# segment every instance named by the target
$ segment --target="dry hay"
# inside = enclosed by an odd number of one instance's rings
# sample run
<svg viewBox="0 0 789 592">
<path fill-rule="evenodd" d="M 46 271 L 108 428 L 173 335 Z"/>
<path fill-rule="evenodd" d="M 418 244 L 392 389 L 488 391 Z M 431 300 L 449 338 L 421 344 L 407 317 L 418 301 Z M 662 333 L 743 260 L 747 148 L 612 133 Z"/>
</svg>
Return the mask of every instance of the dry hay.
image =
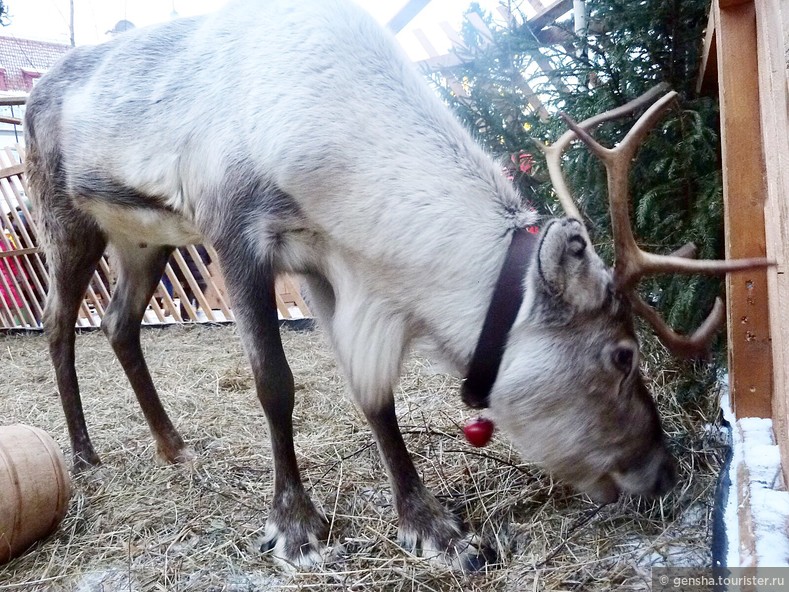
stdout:
<svg viewBox="0 0 789 592">
<path fill-rule="evenodd" d="M 407 444 L 428 487 L 497 548 L 502 564 L 468 577 L 415 558 L 396 544 L 396 526 L 389 488 L 371 434 L 358 410 L 345 397 L 345 386 L 321 332 L 282 332 L 297 384 L 295 420 L 297 456 L 312 497 L 331 520 L 330 544 L 337 549 L 336 560 L 308 573 L 285 575 L 257 549 L 271 497 L 272 465 L 266 425 L 234 327 L 183 326 L 143 331 L 143 342 L 154 378 L 173 421 L 199 456 L 192 466 L 171 466 L 155 462 L 152 440 L 133 394 L 102 334 L 80 334 L 77 339 L 79 372 L 88 424 L 103 467 L 77 477 L 69 511 L 58 532 L 0 569 L 0 590 L 154 591 L 159 590 L 366 590 L 417 591 L 472 590 L 649 590 L 650 565 L 708 565 L 711 503 L 721 451 L 707 435 L 716 393 L 706 393 L 701 404 L 681 413 L 672 389 L 674 370 L 657 372 L 655 388 L 681 467 L 681 484 L 659 502 L 627 499 L 600 509 L 521 460 L 502 436 L 485 449 L 471 449 L 462 439 L 460 427 L 469 414 L 459 401 L 457 381 L 435 372 L 422 358 L 409 359 L 398 398 L 398 413 Z M 42 335 L 0 336 L 0 364 L 3 380 L 0 413 L 3 424 L 22 422 L 43 428 L 55 437 L 68 456 L 68 439 Z"/>
</svg>

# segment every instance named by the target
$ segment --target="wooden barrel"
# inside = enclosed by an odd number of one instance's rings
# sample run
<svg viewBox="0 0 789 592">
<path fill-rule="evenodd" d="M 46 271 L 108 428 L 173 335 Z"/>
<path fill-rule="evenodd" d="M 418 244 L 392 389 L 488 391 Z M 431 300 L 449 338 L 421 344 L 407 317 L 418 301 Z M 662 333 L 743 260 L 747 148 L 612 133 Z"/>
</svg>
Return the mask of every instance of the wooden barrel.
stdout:
<svg viewBox="0 0 789 592">
<path fill-rule="evenodd" d="M 31 544 L 55 530 L 67 511 L 71 488 L 70 479 L 62 453 L 52 438 L 45 431 L 25 425 L 0 426 L 0 565 L 25 551 Z"/>
</svg>

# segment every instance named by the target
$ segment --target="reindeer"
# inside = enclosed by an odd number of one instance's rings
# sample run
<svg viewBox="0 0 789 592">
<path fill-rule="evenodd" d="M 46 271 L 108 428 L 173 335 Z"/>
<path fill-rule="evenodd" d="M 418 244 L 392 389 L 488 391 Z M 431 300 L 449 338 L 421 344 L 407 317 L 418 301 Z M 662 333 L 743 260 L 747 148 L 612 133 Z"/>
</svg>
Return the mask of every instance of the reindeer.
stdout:
<svg viewBox="0 0 789 592">
<path fill-rule="evenodd" d="M 86 427 L 74 363 L 74 328 L 79 305 L 97 262 L 108 247 L 113 252 L 119 279 L 102 326 L 133 388 L 162 457 L 173 463 L 193 457 L 162 406 L 139 345 L 140 321 L 169 255 L 177 246 L 208 241 L 217 251 L 269 430 L 275 466 L 272 503 L 262 545 L 287 565 L 309 566 L 324 557 L 327 522 L 302 485 L 293 444 L 294 383 L 279 336 L 273 284 L 279 272 L 304 276 L 317 317 L 328 335 L 354 399 L 370 425 L 390 481 L 404 546 L 467 570 L 483 565 L 486 547 L 423 486 L 399 431 L 392 392 L 405 354 L 415 344 L 466 378 L 462 396 L 471 406 L 486 407 L 525 456 L 603 503 L 622 493 L 660 495 L 673 486 L 674 471 L 655 406 L 640 371 L 633 312 L 645 314 L 671 348 L 685 352 L 702 348 L 712 335 L 714 321 L 689 338 L 676 335 L 634 295 L 635 281 L 646 272 L 719 273 L 766 264 L 761 260 L 706 262 L 641 253 L 628 230 L 627 166 L 635 147 L 674 95 L 663 96 L 613 152 L 595 145 L 584 131 L 604 120 L 637 110 L 655 99 L 655 92 L 621 109 L 573 126 L 548 152 L 551 176 L 569 216 L 546 223 L 538 237 L 522 230 L 536 221 L 494 161 L 447 110 L 398 48 L 394 39 L 360 9 L 347 0 L 234 0 L 214 16 L 182 19 L 126 33 L 100 46 L 75 48 L 34 87 L 26 111 L 27 170 L 51 277 L 44 323 L 69 432 L 75 471 L 100 464 Z M 578 134 L 608 165 L 619 255 L 613 273 L 595 253 L 561 176 L 561 152 Z"/>
</svg>

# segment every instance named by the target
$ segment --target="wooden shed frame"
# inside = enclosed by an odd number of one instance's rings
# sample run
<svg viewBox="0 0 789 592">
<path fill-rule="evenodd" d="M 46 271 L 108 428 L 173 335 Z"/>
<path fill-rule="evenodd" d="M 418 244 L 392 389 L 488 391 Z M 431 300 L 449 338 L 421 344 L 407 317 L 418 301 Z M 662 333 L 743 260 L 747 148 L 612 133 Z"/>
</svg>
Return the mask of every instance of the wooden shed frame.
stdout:
<svg viewBox="0 0 789 592">
<path fill-rule="evenodd" d="M 714 0 L 705 47 L 705 63 L 703 84 L 717 81 L 721 108 L 721 129 L 727 257 L 766 256 L 776 262 L 775 266 L 763 271 L 730 274 L 727 280 L 729 361 L 732 404 L 737 417 L 764 417 L 773 419 L 785 466 L 789 466 L 789 436 L 786 417 L 789 382 L 789 359 L 785 350 L 789 345 L 789 311 L 783 310 L 789 298 L 786 267 L 789 250 L 789 100 L 786 56 L 789 49 L 789 6 L 779 0 Z"/>
<path fill-rule="evenodd" d="M 783 483 L 778 486 L 784 490 L 789 480 L 789 320 L 789 279 L 786 275 L 789 250 L 789 5 L 781 0 L 713 0 L 706 37 L 700 88 L 717 89 L 720 98 L 722 155 L 726 248 L 726 257 L 767 256 L 777 264 L 766 270 L 730 274 L 727 278 L 729 375 L 731 401 L 736 418 L 757 417 L 771 419 L 776 443 L 780 451 Z M 736 491 L 740 528 L 740 556 L 744 566 L 754 565 L 757 560 L 753 527 L 753 509 L 750 504 L 747 468 L 737 473 Z"/>
</svg>

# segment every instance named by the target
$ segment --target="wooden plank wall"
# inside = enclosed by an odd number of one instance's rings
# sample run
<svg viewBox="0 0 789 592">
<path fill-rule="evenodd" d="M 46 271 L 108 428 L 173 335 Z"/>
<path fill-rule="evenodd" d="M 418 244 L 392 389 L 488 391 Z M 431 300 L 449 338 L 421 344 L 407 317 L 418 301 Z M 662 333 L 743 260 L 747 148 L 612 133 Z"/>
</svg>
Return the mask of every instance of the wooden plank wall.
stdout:
<svg viewBox="0 0 789 592">
<path fill-rule="evenodd" d="M 49 278 L 44 259 L 38 248 L 35 221 L 31 213 L 22 161 L 24 150 L 18 146 L 0 150 L 0 228 L 0 329 L 40 329 Z M 217 322 L 235 320 L 213 249 L 190 245 L 174 251 L 143 319 L 143 324 L 161 324 L 187 322 Z M 99 327 L 110 299 L 116 277 L 112 269 L 111 259 L 104 255 L 94 275 L 80 309 L 77 327 Z M 282 319 L 310 317 L 310 311 L 302 298 L 298 284 L 294 278 L 282 276 L 278 280 L 276 290 L 278 311 Z"/>
<path fill-rule="evenodd" d="M 714 63 L 721 106 L 724 197 L 727 210 L 727 242 L 733 256 L 765 254 L 777 264 L 763 274 L 733 275 L 729 295 L 729 333 L 733 399 L 737 417 L 759 416 L 772 418 L 777 441 L 781 449 L 784 471 L 789 467 L 789 310 L 789 281 L 786 274 L 789 257 L 789 71 L 786 57 L 789 53 L 789 7 L 781 0 L 714 0 L 711 22 L 715 34 L 708 34 L 706 46 L 717 53 L 705 59 L 705 63 Z"/>
<path fill-rule="evenodd" d="M 789 352 L 789 279 L 786 274 L 789 261 L 789 61 L 789 5 L 783 0 L 756 0 L 754 4 L 756 16 L 758 67 L 760 95 L 760 118 L 764 159 L 766 242 L 768 256 L 777 262 L 777 267 L 768 274 L 769 315 L 772 332 L 772 359 L 773 381 L 772 413 L 773 427 L 781 452 L 785 481 L 789 483 Z"/>
<path fill-rule="evenodd" d="M 730 373 L 733 403 L 737 418 L 756 416 L 771 418 L 776 442 L 780 451 L 784 485 L 789 482 L 789 324 L 789 282 L 786 275 L 789 250 L 789 29 L 789 7 L 784 0 L 713 0 L 711 25 L 715 31 L 707 34 L 706 47 L 716 53 L 705 57 L 706 70 L 717 73 L 721 112 L 723 170 L 727 225 L 727 256 L 764 253 L 777 264 L 763 274 L 733 275 L 727 287 L 729 318 Z M 754 566 L 757 557 L 752 523 L 750 477 L 742 466 L 737 477 L 738 514 L 740 526 L 740 557 L 742 566 Z"/>
</svg>

